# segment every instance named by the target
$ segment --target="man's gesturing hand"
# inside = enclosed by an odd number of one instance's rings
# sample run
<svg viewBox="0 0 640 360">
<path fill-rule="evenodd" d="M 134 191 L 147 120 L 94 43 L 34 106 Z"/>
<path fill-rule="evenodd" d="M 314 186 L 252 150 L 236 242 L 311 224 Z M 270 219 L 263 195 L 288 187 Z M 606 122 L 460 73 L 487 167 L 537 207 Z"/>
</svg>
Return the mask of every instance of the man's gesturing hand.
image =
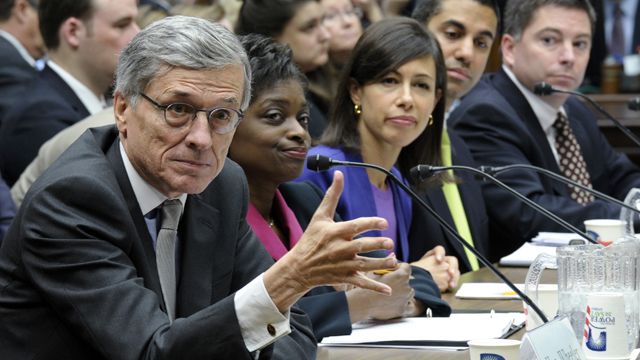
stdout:
<svg viewBox="0 0 640 360">
<path fill-rule="evenodd" d="M 364 272 L 380 269 L 394 268 L 398 262 L 393 254 L 385 258 L 372 258 L 359 255 L 373 250 L 392 250 L 394 245 L 392 239 L 381 237 L 365 237 L 354 239 L 361 233 L 372 230 L 380 230 L 387 227 L 387 220 L 376 217 L 369 217 L 340 222 L 333 222 L 335 212 L 344 184 L 343 174 L 336 170 L 332 184 L 327 190 L 324 198 L 299 242 L 292 249 L 264 274 L 265 286 L 277 307 L 283 312 L 287 309 L 310 289 L 322 285 L 348 284 L 386 294 L 391 294 L 391 288 L 387 285 L 367 277 Z"/>
</svg>

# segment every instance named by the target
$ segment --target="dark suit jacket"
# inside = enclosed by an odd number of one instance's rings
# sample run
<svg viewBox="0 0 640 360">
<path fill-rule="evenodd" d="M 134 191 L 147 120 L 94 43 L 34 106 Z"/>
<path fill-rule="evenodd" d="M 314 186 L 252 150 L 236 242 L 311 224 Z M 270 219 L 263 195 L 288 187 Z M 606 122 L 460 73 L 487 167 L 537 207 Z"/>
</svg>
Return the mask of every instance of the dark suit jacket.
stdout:
<svg viewBox="0 0 640 360">
<path fill-rule="evenodd" d="M 0 176 L 0 245 L 2 244 L 2 240 L 9 227 L 14 216 L 15 216 L 16 208 L 10 193 L 10 190 Z"/>
<path fill-rule="evenodd" d="M 592 42 L 590 57 L 585 76 L 585 81 L 592 85 L 599 86 L 601 85 L 601 68 L 603 62 L 609 53 L 607 44 L 606 43 L 604 22 L 605 12 L 604 14 L 603 2 L 607 0 L 590 0 L 593 6 L 597 16 Z M 640 45 L 640 6 L 638 6 L 635 16 L 632 45 L 634 49 L 626 49 L 632 53 L 636 53 L 635 48 Z"/>
<path fill-rule="evenodd" d="M 537 118 L 524 96 L 503 70 L 493 74 L 486 75 L 462 101 L 449 117 L 450 123 L 466 142 L 478 165 L 529 164 L 545 168 L 560 174 L 559 168 Z M 598 129 L 595 116 L 585 105 L 575 98 L 569 98 L 565 105 L 570 124 L 581 147 L 594 189 L 622 200 L 631 188 L 640 186 L 640 170 L 624 155 L 615 152 Z M 497 256 L 509 253 L 517 248 L 540 231 L 566 231 L 558 225 L 522 203 L 502 189 L 485 181 L 483 191 L 491 221 L 492 241 L 491 252 Z M 583 229 L 583 220 L 597 218 L 618 218 L 620 207 L 598 200 L 584 207 L 570 199 L 567 186 L 542 175 L 523 170 L 505 173 L 498 176 L 503 182 L 575 226 Z"/>
<path fill-rule="evenodd" d="M 352 329 L 347 300 L 344 292 L 336 292 L 332 286 L 315 288 L 299 300 L 298 304 L 309 316 L 312 322 L 315 335 L 319 341 L 324 337 L 350 334 Z M 322 190 L 310 183 L 303 182 L 299 183 L 284 183 L 279 186 L 279 190 L 294 213 L 302 229 L 306 229 L 323 196 Z M 449 316 L 451 312 L 449 305 L 441 299 L 439 289 L 428 272 L 418 267 L 412 267 L 412 274 L 415 278 L 409 282 L 415 292 L 415 297 L 432 310 L 433 316 Z"/>
<path fill-rule="evenodd" d="M 458 257 L 460 272 L 464 273 L 472 270 L 463 246 L 451 235 L 442 228 L 428 212 L 421 208 L 419 204 L 414 203 L 409 242 L 410 246 L 411 261 L 417 260 L 427 251 L 438 245 L 442 245 L 448 254 Z M 476 250 L 485 256 L 489 256 L 489 222 L 480 184 L 470 172 L 455 172 L 456 177 L 459 181 L 458 187 Z M 424 199 L 447 223 L 455 228 L 455 224 L 442 189 L 439 185 L 438 187 L 430 188 L 426 193 Z M 452 156 L 452 163 L 456 165 L 475 167 L 475 163 L 467 147 L 455 132 L 450 129 L 448 131 L 451 142 Z"/>
<path fill-rule="evenodd" d="M 171 326 L 165 313 L 151 239 L 120 157 L 115 127 L 90 129 L 31 187 L 0 250 L 0 351 L 3 359 L 180 359 L 252 358 L 245 347 L 235 312 L 233 293 L 269 267 L 273 262 L 245 221 L 249 192 L 240 168 L 230 161 L 206 190 L 201 195 L 189 195 L 179 227 L 180 246 L 176 320 Z M 307 318 L 294 308 L 291 312 L 292 334 L 277 341 L 274 352 L 284 358 L 315 358 L 315 343 Z M 272 354 L 268 347 L 260 356 L 267 358 Z"/>
<path fill-rule="evenodd" d="M 8 185 L 12 186 L 29 163 L 35 158 L 40 147 L 44 142 L 63 129 L 88 116 L 89 112 L 72 90 L 51 68 L 45 67 L 33 81 L 29 83 L 21 101 L 11 108 L 4 118 L 0 127 L 0 170 Z"/>
<path fill-rule="evenodd" d="M 18 103 L 17 100 L 21 100 L 18 95 L 24 90 L 25 85 L 37 75 L 37 70 L 24 60 L 15 47 L 3 37 L 0 36 L 0 125 L 2 118 L 6 113 L 10 107 Z"/>
</svg>

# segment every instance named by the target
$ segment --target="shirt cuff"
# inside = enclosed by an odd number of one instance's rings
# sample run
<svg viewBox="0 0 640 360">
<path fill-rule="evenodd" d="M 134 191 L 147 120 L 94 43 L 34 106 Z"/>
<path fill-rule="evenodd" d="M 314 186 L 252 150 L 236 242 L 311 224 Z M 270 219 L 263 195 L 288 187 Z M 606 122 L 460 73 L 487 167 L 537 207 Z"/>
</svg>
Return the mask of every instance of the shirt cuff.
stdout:
<svg viewBox="0 0 640 360">
<path fill-rule="evenodd" d="M 237 317 L 245 344 L 249 352 L 253 352 L 261 349 L 269 345 L 281 337 L 287 335 L 291 332 L 290 325 L 290 312 L 288 309 L 284 315 L 278 310 L 268 293 L 264 285 L 263 278 L 263 274 L 261 274 L 245 286 L 236 292 L 234 299 L 234 304 Z"/>
</svg>

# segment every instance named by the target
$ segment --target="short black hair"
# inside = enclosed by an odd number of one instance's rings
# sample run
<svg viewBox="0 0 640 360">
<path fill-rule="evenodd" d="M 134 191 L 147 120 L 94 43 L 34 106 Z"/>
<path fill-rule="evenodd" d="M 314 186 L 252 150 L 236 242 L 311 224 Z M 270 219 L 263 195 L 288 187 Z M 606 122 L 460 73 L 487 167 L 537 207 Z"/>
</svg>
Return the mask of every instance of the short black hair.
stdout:
<svg viewBox="0 0 640 360">
<path fill-rule="evenodd" d="M 506 2 L 505 15 L 505 33 L 510 35 L 517 39 L 520 37 L 533 18 L 535 12 L 540 8 L 546 6 L 556 6 L 569 9 L 576 9 L 585 11 L 589 18 L 591 25 L 592 35 L 595 28 L 596 14 L 589 0 L 510 0 Z"/>
<path fill-rule="evenodd" d="M 58 36 L 59 30 L 62 24 L 69 18 L 73 17 L 84 20 L 88 19 L 93 15 L 94 7 L 93 0 L 40 0 L 38 7 L 40 30 L 45 44 L 48 49 L 56 49 L 60 44 L 60 40 Z"/>
<path fill-rule="evenodd" d="M 13 8 L 15 4 L 16 0 L 0 0 L 0 22 L 3 22 L 8 20 L 11 16 L 11 11 Z M 38 0 L 27 0 L 27 1 L 32 7 L 37 8 L 38 4 Z"/>
<path fill-rule="evenodd" d="M 239 35 L 244 35 L 254 33 L 272 37 L 276 37 L 280 35 L 288 23 L 295 15 L 299 7 L 310 2 L 317 2 L 320 0 L 244 0 L 239 12 L 235 28 L 235 33 Z"/>
<path fill-rule="evenodd" d="M 252 91 L 250 103 L 266 89 L 281 81 L 294 80 L 299 81 L 304 90 L 307 85 L 307 80 L 305 76 L 295 64 L 292 57 L 292 52 L 288 45 L 279 43 L 269 37 L 258 34 L 248 34 L 239 38 L 248 56 L 251 65 L 252 79 Z"/>
<path fill-rule="evenodd" d="M 411 15 L 412 18 L 425 25 L 431 20 L 431 18 L 439 14 L 442 7 L 442 2 L 448 0 L 418 0 Z M 493 10 L 497 20 L 497 26 L 496 31 L 500 34 L 501 26 L 501 14 L 499 5 L 496 0 L 471 0 L 481 5 L 489 7 Z"/>
<path fill-rule="evenodd" d="M 15 3 L 15 0 L 0 0 L 0 21 L 5 21 L 9 19 L 11 15 L 11 11 Z"/>
</svg>

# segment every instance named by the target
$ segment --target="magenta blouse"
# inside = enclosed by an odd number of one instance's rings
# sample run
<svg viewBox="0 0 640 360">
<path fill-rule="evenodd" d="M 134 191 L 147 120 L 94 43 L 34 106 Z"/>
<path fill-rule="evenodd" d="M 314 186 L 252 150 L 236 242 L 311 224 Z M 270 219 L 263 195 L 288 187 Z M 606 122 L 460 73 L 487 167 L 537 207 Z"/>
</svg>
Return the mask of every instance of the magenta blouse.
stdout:
<svg viewBox="0 0 640 360">
<path fill-rule="evenodd" d="M 285 245 L 254 206 L 250 202 L 247 214 L 247 221 L 254 232 L 258 237 L 274 260 L 278 260 L 288 252 L 288 250 Z M 292 210 L 289 208 L 280 192 L 276 189 L 274 210 L 288 234 L 289 243 L 291 247 L 295 246 L 303 232 Z"/>
</svg>

